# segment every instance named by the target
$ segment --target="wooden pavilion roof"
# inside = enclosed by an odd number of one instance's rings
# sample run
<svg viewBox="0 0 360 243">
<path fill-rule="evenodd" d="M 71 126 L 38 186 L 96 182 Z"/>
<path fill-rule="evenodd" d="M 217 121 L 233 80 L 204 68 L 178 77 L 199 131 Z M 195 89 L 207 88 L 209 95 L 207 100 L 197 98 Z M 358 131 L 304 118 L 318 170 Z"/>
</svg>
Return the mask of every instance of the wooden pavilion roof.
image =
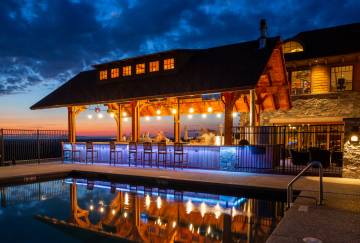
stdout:
<svg viewBox="0 0 360 243">
<path fill-rule="evenodd" d="M 267 39 L 265 48 L 259 49 L 259 44 L 257 40 L 205 49 L 189 50 L 174 50 L 102 64 L 96 65 L 94 70 L 81 72 L 31 107 L 31 109 L 37 109 L 73 106 L 82 106 L 94 104 L 112 104 L 123 103 L 135 100 L 149 101 L 153 100 L 168 99 L 172 97 L 194 96 L 194 100 L 205 94 L 233 91 L 242 92 L 256 88 L 258 102 L 258 109 L 263 110 L 290 109 L 291 108 L 284 63 L 279 36 Z M 133 75 L 129 77 L 109 78 L 105 80 L 99 80 L 99 71 L 105 69 L 110 71 L 111 68 L 132 65 L 134 70 L 135 63 L 148 62 L 154 60 L 162 60 L 166 58 L 175 58 L 175 69 L 140 75 Z M 248 111 L 247 97 L 245 92 L 236 103 L 236 111 Z M 142 115 L 154 113 L 145 109 Z M 216 109 L 221 109 L 221 105 Z"/>
</svg>

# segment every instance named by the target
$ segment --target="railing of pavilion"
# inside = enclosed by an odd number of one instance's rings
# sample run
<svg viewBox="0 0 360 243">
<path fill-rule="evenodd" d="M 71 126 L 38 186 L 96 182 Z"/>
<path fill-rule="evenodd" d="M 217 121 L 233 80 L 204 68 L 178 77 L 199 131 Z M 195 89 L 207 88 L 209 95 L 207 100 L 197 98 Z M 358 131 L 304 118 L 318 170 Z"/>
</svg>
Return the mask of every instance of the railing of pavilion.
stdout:
<svg viewBox="0 0 360 243">
<path fill-rule="evenodd" d="M 233 140 L 235 145 L 240 145 L 237 150 L 237 162 L 234 169 L 241 171 L 261 172 L 289 174 L 295 174 L 302 170 L 310 160 L 317 160 L 323 163 L 325 174 L 329 176 L 341 176 L 342 172 L 343 160 L 344 130 L 344 125 L 291 125 L 287 126 L 272 126 L 250 127 L 233 127 Z M 316 173 L 316 167 L 308 173 Z M 275 161 L 269 166 L 268 160 Z M 246 157 L 246 161 L 241 160 Z M 250 144 L 245 146 L 248 142 Z"/>
<path fill-rule="evenodd" d="M 60 130 L 34 130 L 12 129 L 0 129 L 0 165 L 9 164 L 33 163 L 35 162 L 39 163 L 42 161 L 60 160 L 62 155 L 62 150 L 61 143 L 68 140 L 68 131 Z"/>
</svg>

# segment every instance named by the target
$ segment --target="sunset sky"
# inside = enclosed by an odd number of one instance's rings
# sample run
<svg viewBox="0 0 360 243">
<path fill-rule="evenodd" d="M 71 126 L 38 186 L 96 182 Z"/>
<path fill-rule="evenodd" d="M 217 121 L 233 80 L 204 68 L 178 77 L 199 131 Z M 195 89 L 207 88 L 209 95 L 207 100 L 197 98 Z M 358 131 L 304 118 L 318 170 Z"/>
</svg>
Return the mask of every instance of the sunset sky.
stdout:
<svg viewBox="0 0 360 243">
<path fill-rule="evenodd" d="M 175 48 L 202 48 L 254 39 L 259 36 L 258 24 L 261 18 L 267 18 L 269 36 L 280 35 L 284 39 L 292 36 L 300 31 L 356 22 L 360 22 L 360 0 L 330 0 L 307 1 L 275 0 L 271 1 L 233 0 L 111 0 L 104 1 L 82 0 L 0 0 L 0 101 L 1 107 L 0 128 L 39 129 L 67 129 L 67 113 L 65 108 L 33 111 L 28 108 L 80 71 L 91 69 L 91 65 L 108 61 Z M 115 131 L 115 121 L 106 115 L 104 119 L 87 120 L 86 115 L 90 112 L 83 112 L 78 119 L 77 130 L 79 135 L 113 135 Z M 158 121 L 154 119 L 149 122 L 142 121 L 142 131 L 149 130 L 154 133 L 159 130 L 172 132 L 172 121 L 170 117 Z M 214 117 L 206 120 L 198 117 L 190 121 L 184 118 L 183 122 L 191 129 L 197 129 L 203 126 L 215 127 L 221 122 Z M 129 131 L 131 122 L 126 122 L 125 133 Z"/>
</svg>

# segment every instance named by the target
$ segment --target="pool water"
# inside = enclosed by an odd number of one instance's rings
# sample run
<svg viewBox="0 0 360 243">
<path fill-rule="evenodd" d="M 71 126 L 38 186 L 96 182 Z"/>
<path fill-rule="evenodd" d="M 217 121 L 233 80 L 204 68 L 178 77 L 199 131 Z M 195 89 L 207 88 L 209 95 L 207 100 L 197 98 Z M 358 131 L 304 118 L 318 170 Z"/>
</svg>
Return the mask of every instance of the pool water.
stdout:
<svg viewBox="0 0 360 243">
<path fill-rule="evenodd" d="M 284 203 L 280 201 L 258 199 L 236 195 L 223 195 L 181 190 L 176 190 L 169 188 L 160 188 L 102 181 L 90 181 L 86 179 L 78 179 L 68 178 L 59 180 L 7 187 L 1 188 L 0 230 L 0 242 L 130 242 L 260 242 L 265 242 L 282 217 L 284 210 Z"/>
</svg>

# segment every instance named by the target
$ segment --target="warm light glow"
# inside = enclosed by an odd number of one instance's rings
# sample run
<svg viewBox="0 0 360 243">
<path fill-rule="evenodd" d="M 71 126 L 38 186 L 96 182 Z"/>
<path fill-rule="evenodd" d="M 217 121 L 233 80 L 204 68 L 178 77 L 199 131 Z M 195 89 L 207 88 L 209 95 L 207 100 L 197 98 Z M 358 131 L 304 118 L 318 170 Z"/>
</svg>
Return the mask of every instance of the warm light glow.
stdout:
<svg viewBox="0 0 360 243">
<path fill-rule="evenodd" d="M 192 107 L 190 108 L 189 109 L 189 113 L 194 113 L 194 108 Z"/>
<path fill-rule="evenodd" d="M 359 137 L 356 135 L 352 135 L 350 139 L 351 142 L 359 142 Z"/>
<path fill-rule="evenodd" d="M 220 217 L 221 213 L 221 208 L 219 204 L 217 203 L 215 207 L 214 208 L 214 212 L 216 220 L 217 219 Z"/>
<path fill-rule="evenodd" d="M 207 118 L 207 114 L 202 114 L 202 118 L 205 118 L 203 119 Z"/>
<path fill-rule="evenodd" d="M 200 213 L 203 218 L 204 216 L 205 215 L 207 211 L 207 207 L 205 203 L 203 201 L 200 206 Z"/>
<path fill-rule="evenodd" d="M 123 216 L 125 217 L 123 218 L 127 218 L 127 214 L 128 216 L 127 212 L 124 212 Z"/>
<path fill-rule="evenodd" d="M 130 76 L 132 72 L 131 70 L 131 66 L 124 66 L 122 69 L 122 75 L 125 76 Z"/>
<path fill-rule="evenodd" d="M 140 63 L 142 64 L 136 64 L 136 74 L 144 74 L 145 72 L 145 63 Z"/>
<path fill-rule="evenodd" d="M 145 118 L 146 121 L 149 121 L 150 119 L 149 115 L 148 117 L 147 115 Z"/>
<path fill-rule="evenodd" d="M 100 80 L 108 79 L 107 78 L 107 70 L 103 70 L 99 72 L 99 76 Z"/>
<path fill-rule="evenodd" d="M 207 234 L 210 234 L 211 232 L 211 227 L 209 225 L 207 229 Z"/>
<path fill-rule="evenodd" d="M 156 112 L 157 115 L 160 115 L 161 114 L 161 110 L 159 109 L 157 109 Z"/>
<path fill-rule="evenodd" d="M 88 114 L 87 117 L 88 119 L 92 119 L 94 117 L 90 114 Z"/>
<path fill-rule="evenodd" d="M 102 213 L 104 212 L 104 207 L 101 206 L 99 210 L 101 214 Z"/>
<path fill-rule="evenodd" d="M 124 118 L 125 117 L 127 116 L 127 112 L 124 111 L 122 114 Z"/>
<path fill-rule="evenodd" d="M 159 71 L 159 61 L 153 61 L 149 63 L 149 71 L 151 72 L 155 72 Z"/>
<path fill-rule="evenodd" d="M 119 68 L 113 68 L 115 69 L 111 69 L 111 78 L 118 78 L 119 76 Z"/>
<path fill-rule="evenodd" d="M 112 215 L 115 215 L 116 213 L 115 209 L 112 209 Z"/>
<path fill-rule="evenodd" d="M 128 121 L 128 117 L 124 117 L 126 118 L 123 118 L 126 123 Z"/>
<path fill-rule="evenodd" d="M 149 208 L 151 203 L 151 199 L 149 195 L 146 195 L 145 200 L 145 204 L 146 208 Z"/>
<path fill-rule="evenodd" d="M 189 228 L 190 231 L 194 230 L 193 229 L 193 225 L 194 224 L 190 223 Z"/>
<path fill-rule="evenodd" d="M 236 111 L 235 113 L 234 111 L 232 114 L 233 117 L 236 117 L 237 115 Z"/>
<path fill-rule="evenodd" d="M 156 120 L 157 118 L 157 120 L 161 120 L 161 116 L 157 116 Z"/>
<path fill-rule="evenodd" d="M 192 119 L 193 117 L 194 116 L 190 114 L 186 117 L 188 117 L 188 119 Z"/>
<path fill-rule="evenodd" d="M 115 116 L 116 115 L 112 112 L 109 114 L 111 118 L 114 118 Z"/>
<path fill-rule="evenodd" d="M 222 137 L 220 136 L 215 136 L 215 145 L 219 146 L 223 144 L 221 144 Z"/>
<path fill-rule="evenodd" d="M 217 118 L 221 118 L 221 113 L 217 113 L 216 116 Z"/>
<path fill-rule="evenodd" d="M 208 107 L 207 109 L 208 113 L 210 113 L 214 110 L 213 109 L 212 107 Z"/>
<path fill-rule="evenodd" d="M 103 117 L 103 115 L 104 114 L 100 113 L 96 116 L 100 119 L 104 118 Z"/>
<path fill-rule="evenodd" d="M 172 227 L 175 228 L 177 224 L 176 221 L 173 221 L 172 223 Z"/>
<path fill-rule="evenodd" d="M 157 198 L 157 208 L 160 209 L 162 204 L 162 201 L 159 195 Z"/>
<path fill-rule="evenodd" d="M 125 193 L 124 203 L 125 205 L 129 205 L 129 197 L 128 193 Z"/>
<path fill-rule="evenodd" d="M 189 214 L 190 214 L 193 209 L 193 205 L 190 199 L 186 204 L 186 213 Z"/>
<path fill-rule="evenodd" d="M 177 112 L 177 111 L 174 107 L 171 111 L 173 115 L 174 113 L 174 116 Z"/>
<path fill-rule="evenodd" d="M 93 211 L 94 210 L 94 206 L 92 205 L 89 206 L 90 211 Z"/>
</svg>

